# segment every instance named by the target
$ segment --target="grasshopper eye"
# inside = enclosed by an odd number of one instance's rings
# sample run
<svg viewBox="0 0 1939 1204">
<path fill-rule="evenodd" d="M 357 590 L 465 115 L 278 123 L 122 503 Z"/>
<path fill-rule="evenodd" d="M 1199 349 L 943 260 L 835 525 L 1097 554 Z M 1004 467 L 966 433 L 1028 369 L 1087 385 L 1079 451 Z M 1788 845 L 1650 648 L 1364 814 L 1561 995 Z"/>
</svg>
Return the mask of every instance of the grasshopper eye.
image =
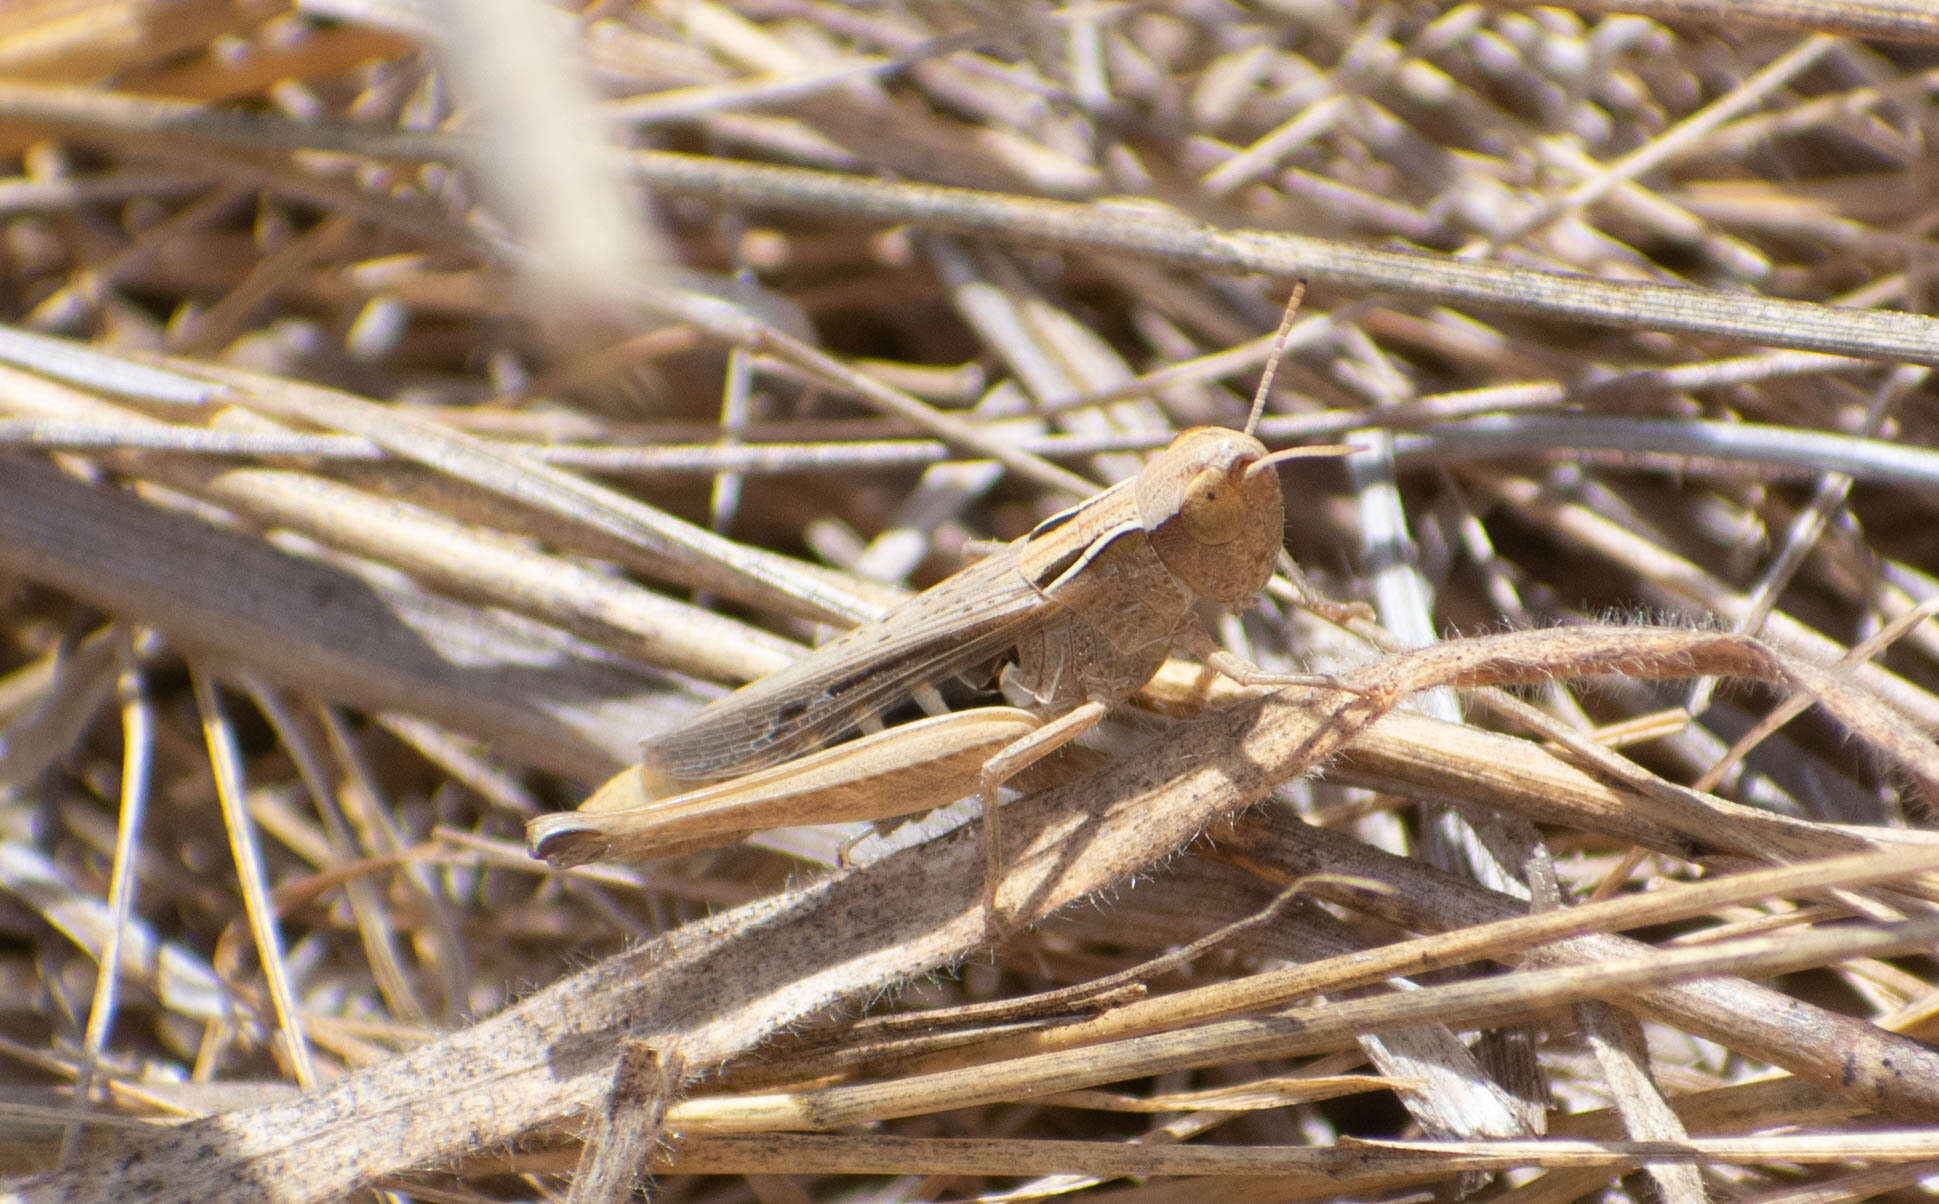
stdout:
<svg viewBox="0 0 1939 1204">
<path fill-rule="evenodd" d="M 1235 478 L 1215 467 L 1207 467 L 1196 474 L 1186 488 L 1179 510 L 1179 517 L 1186 531 L 1196 543 L 1209 546 L 1225 545 L 1238 538 L 1246 526 L 1246 510 L 1242 478 Z"/>
</svg>

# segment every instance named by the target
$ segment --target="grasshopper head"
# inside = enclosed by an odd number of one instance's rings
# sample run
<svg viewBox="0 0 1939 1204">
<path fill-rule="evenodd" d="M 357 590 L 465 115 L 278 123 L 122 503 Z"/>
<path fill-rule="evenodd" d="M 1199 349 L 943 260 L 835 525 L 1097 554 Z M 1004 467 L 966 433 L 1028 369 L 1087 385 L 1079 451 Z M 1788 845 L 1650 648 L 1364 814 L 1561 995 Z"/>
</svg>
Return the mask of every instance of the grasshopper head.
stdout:
<svg viewBox="0 0 1939 1204">
<path fill-rule="evenodd" d="M 1283 537 L 1283 504 L 1279 480 L 1270 465 L 1259 465 L 1268 452 L 1253 436 L 1226 429 L 1203 427 L 1184 431 L 1141 471 L 1136 483 L 1136 502 L 1150 544 L 1169 571 L 1205 599 L 1231 604 L 1248 602 L 1270 579 Z"/>
</svg>

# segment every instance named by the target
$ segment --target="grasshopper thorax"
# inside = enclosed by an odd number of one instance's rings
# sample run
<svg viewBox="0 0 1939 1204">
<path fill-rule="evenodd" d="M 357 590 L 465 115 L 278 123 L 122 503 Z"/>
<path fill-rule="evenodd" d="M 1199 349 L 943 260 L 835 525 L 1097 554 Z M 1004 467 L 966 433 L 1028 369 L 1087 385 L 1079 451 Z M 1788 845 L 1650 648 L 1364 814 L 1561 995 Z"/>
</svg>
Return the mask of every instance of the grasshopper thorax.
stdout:
<svg viewBox="0 0 1939 1204">
<path fill-rule="evenodd" d="M 1139 516 L 1152 548 L 1168 570 L 1203 598 L 1232 605 L 1249 601 L 1270 579 L 1283 539 L 1283 504 L 1279 480 L 1269 464 L 1252 471 L 1268 452 L 1254 436 L 1227 429 L 1203 427 L 1184 431 L 1142 470 L 1135 484 Z"/>
</svg>

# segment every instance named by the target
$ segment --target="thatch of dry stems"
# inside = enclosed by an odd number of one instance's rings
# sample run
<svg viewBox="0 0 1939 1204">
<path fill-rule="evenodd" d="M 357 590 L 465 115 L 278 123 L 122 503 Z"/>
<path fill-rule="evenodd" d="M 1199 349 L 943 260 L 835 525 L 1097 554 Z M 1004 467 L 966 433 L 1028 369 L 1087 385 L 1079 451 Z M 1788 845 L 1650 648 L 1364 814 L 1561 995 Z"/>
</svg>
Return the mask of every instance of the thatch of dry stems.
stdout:
<svg viewBox="0 0 1939 1204">
<path fill-rule="evenodd" d="M 288 5 L 275 0 L 29 0 L 0 7 L 0 845 L 10 1199 L 325 1200 L 370 1187 L 423 1199 L 781 1199 L 1072 1195 L 1281 1201 L 1349 1196 L 1912 1198 L 1939 1164 L 1938 903 L 1939 670 L 1930 141 L 1939 134 L 1939 17 L 1922 0 L 1640 0 L 1550 8 L 1511 3 L 826 4 L 819 0 Z M 1354 688 L 1238 689 L 1180 661 L 1005 808 L 1004 939 L 988 942 L 981 850 L 958 808 L 881 832 L 796 828 L 641 863 L 555 871 L 525 855 L 522 828 L 635 762 L 640 740 L 1042 518 L 1127 475 L 1182 426 L 1239 424 L 1293 278 L 1312 286 L 1259 431 L 1271 446 L 1347 439 L 1351 457 L 1286 465 L 1289 550 L 1305 569 L 1216 636 L 1266 668 L 1333 672 Z"/>
</svg>

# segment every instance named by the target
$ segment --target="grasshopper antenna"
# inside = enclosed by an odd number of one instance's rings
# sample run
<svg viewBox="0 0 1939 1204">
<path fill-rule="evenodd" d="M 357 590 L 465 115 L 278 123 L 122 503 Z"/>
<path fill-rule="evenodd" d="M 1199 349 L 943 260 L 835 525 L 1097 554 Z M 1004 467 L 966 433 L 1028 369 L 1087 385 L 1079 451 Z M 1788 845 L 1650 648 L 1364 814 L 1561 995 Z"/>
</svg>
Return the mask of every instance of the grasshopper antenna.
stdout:
<svg viewBox="0 0 1939 1204">
<path fill-rule="evenodd" d="M 1244 429 L 1248 435 L 1253 434 L 1262 415 L 1264 406 L 1288 341 L 1291 327 L 1303 300 L 1306 282 L 1302 279 L 1296 281 L 1273 342 L 1271 352 L 1254 397 L 1250 413 Z M 1247 470 L 1247 475 L 1292 459 L 1350 454 L 1355 449 L 1345 445 L 1310 445 L 1281 450 L 1254 461 Z"/>
<path fill-rule="evenodd" d="M 1262 457 L 1252 463 L 1246 470 L 1247 477 L 1254 472 L 1261 471 L 1294 459 L 1331 457 L 1348 455 L 1360 449 L 1344 444 L 1304 445 L 1281 450 Z"/>
<path fill-rule="evenodd" d="M 1284 353 L 1292 325 L 1302 302 L 1307 283 L 1302 279 L 1296 281 L 1272 344 L 1271 351 L 1255 395 L 1247 421 L 1243 429 L 1247 435 L 1253 434 L 1261 416 L 1281 359 Z"/>
</svg>

